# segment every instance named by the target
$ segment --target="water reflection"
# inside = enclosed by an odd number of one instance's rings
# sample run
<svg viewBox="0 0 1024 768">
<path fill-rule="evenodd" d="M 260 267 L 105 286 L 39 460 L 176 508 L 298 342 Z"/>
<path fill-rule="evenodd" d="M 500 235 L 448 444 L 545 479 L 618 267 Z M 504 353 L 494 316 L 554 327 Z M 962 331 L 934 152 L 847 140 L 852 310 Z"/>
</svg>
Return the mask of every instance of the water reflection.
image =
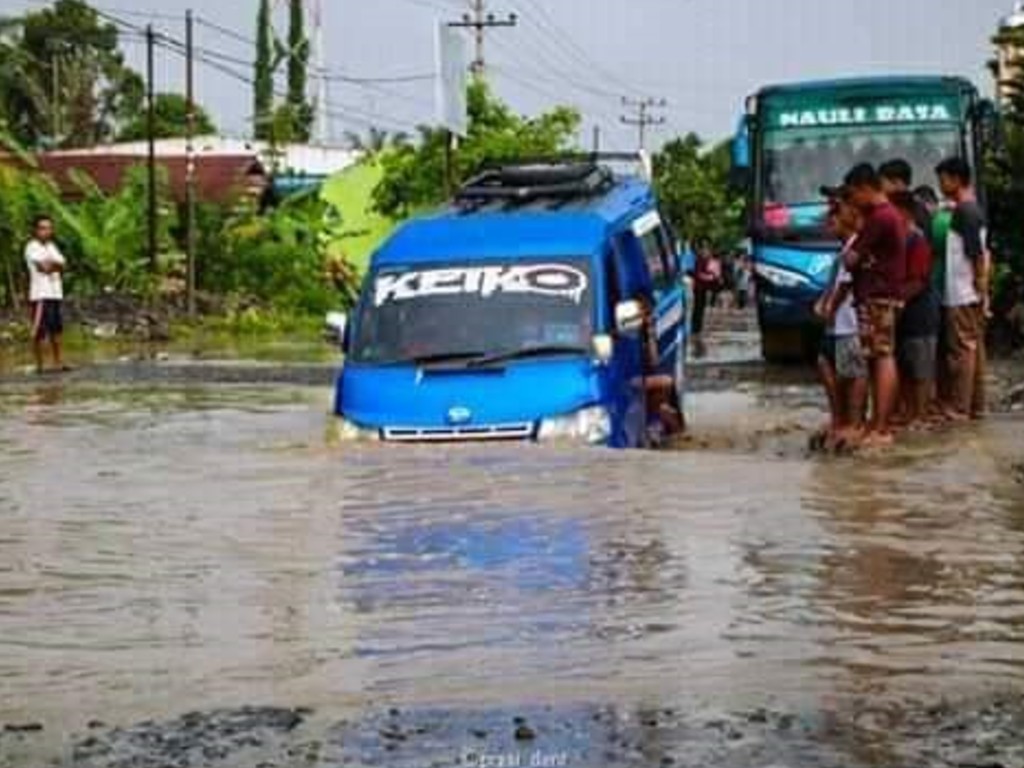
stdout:
<svg viewBox="0 0 1024 768">
<path fill-rule="evenodd" d="M 661 711 L 722 712 L 772 705 L 805 714 L 816 733 L 859 715 L 870 697 L 875 748 L 885 750 L 888 703 L 972 692 L 1024 678 L 1024 489 L 1007 470 L 1024 447 L 1020 425 L 1004 421 L 909 446 L 881 460 L 819 461 L 788 454 L 711 450 L 649 455 L 494 446 L 426 449 L 324 448 L 322 436 L 330 395 L 266 389 L 75 390 L 20 393 L 0 414 L 0 720 L 44 719 L 58 734 L 100 713 L 124 721 L 236 703 L 307 704 L 333 712 L 381 701 L 491 709 L 513 702 L 608 703 L 642 721 Z M 680 740 L 652 727 L 629 748 L 659 756 Z M 753 402 L 780 401 L 754 391 Z M 759 410 L 747 404 L 744 425 Z"/>
</svg>

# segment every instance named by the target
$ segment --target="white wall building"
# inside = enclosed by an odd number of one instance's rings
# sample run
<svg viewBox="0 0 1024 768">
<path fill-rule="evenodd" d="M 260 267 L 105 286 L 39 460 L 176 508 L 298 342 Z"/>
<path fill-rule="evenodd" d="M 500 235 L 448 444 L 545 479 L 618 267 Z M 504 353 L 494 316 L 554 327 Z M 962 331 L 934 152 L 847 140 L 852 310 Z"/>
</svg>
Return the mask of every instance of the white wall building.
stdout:
<svg viewBox="0 0 1024 768">
<path fill-rule="evenodd" d="M 268 171 L 273 170 L 280 174 L 293 174 L 299 176 L 326 177 L 349 168 L 360 160 L 361 152 L 346 148 L 305 145 L 280 145 L 272 152 L 269 144 L 264 142 L 225 138 L 214 136 L 203 136 L 194 138 L 193 145 L 197 157 L 223 155 L 251 155 L 260 161 Z M 138 156 L 145 157 L 148 153 L 148 142 L 135 142 L 104 145 L 62 154 Z M 187 148 L 185 139 L 165 139 L 156 141 L 156 155 L 163 158 L 185 156 Z"/>
</svg>

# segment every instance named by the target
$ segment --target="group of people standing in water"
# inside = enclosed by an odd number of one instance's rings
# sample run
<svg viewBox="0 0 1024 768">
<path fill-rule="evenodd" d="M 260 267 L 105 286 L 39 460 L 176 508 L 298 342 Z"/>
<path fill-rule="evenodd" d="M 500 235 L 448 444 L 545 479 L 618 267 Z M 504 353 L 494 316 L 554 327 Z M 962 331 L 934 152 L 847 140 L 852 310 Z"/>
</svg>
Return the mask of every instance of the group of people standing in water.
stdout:
<svg viewBox="0 0 1024 768">
<path fill-rule="evenodd" d="M 866 163 L 855 166 L 840 185 L 821 189 L 829 205 L 829 226 L 844 245 L 829 286 L 814 309 L 828 329 L 818 364 L 830 404 L 831 419 L 819 438 L 829 448 L 892 444 L 896 430 L 980 418 L 985 412 L 985 343 L 991 258 L 986 242 L 985 217 L 973 187 L 971 166 L 959 157 L 942 161 L 936 169 L 939 193 L 926 186 L 914 188 L 912 168 L 904 159 L 891 160 L 878 168 Z"/>
</svg>

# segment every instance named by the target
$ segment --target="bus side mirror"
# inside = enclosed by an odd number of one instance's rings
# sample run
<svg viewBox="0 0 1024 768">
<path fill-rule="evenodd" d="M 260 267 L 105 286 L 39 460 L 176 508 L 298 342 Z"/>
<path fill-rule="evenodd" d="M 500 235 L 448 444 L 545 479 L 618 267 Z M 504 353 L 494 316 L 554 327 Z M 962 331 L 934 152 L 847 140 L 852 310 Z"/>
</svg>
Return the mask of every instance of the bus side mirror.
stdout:
<svg viewBox="0 0 1024 768">
<path fill-rule="evenodd" d="M 982 145 L 983 150 L 998 153 L 1004 146 L 999 113 L 995 105 L 991 100 L 985 99 L 977 104 L 975 115 L 976 129 Z"/>
<path fill-rule="evenodd" d="M 736 193 L 745 193 L 749 190 L 752 180 L 751 168 L 747 167 L 733 165 L 730 169 L 727 183 L 731 190 Z"/>
<path fill-rule="evenodd" d="M 752 169 L 751 142 L 753 119 L 748 115 L 743 117 L 732 143 L 731 154 L 731 165 L 728 177 L 728 184 L 733 191 L 739 193 L 746 193 L 749 189 L 752 182 Z"/>
</svg>

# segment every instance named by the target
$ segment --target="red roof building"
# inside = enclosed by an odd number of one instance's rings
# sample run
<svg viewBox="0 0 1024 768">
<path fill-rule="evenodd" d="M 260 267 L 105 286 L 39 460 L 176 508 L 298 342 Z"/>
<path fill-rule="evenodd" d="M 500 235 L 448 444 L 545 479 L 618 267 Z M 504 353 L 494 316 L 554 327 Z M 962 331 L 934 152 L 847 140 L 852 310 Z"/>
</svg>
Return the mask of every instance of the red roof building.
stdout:
<svg viewBox="0 0 1024 768">
<path fill-rule="evenodd" d="M 66 196 L 73 199 L 81 193 L 73 178 L 74 172 L 86 174 L 104 192 L 113 193 L 120 189 L 129 170 L 137 166 L 146 166 L 146 156 L 112 153 L 49 152 L 37 156 L 39 170 L 51 176 Z M 197 199 L 204 202 L 228 202 L 245 193 L 261 194 L 269 180 L 266 171 L 255 154 L 210 154 L 196 156 L 195 164 Z M 156 162 L 167 174 L 172 198 L 179 203 L 185 202 L 187 161 L 184 156 L 158 156 Z"/>
</svg>

